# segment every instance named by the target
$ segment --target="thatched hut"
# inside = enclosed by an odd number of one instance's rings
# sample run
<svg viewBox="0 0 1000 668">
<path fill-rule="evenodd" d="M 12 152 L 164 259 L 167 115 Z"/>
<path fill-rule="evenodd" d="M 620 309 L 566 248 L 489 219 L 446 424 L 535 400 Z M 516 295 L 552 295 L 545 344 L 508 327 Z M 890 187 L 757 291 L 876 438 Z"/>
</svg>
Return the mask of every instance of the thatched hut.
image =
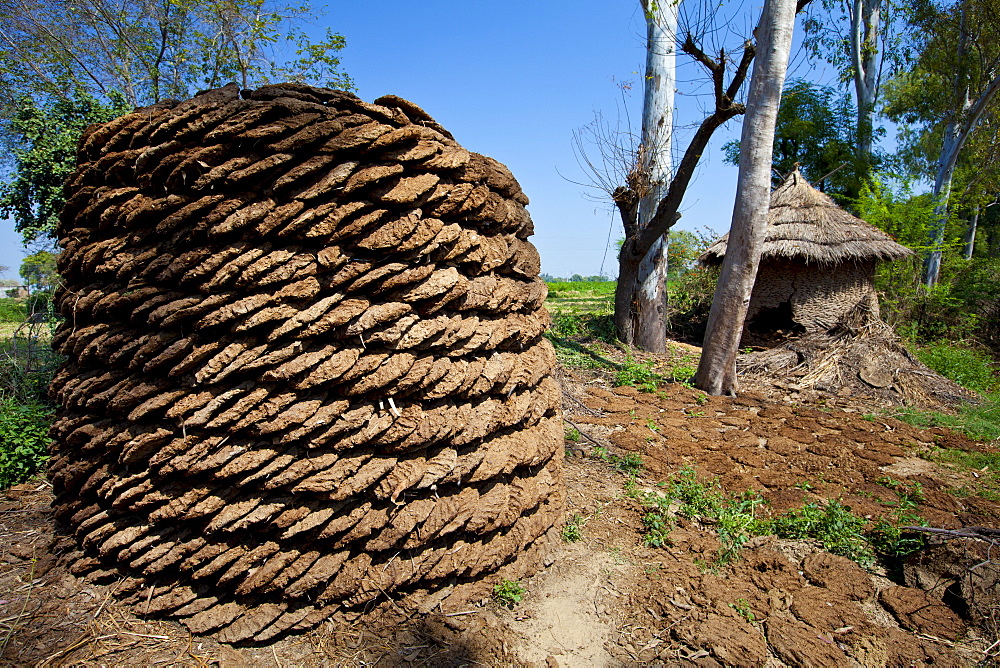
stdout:
<svg viewBox="0 0 1000 668">
<path fill-rule="evenodd" d="M 885 233 L 837 206 L 830 197 L 811 186 L 796 168 L 771 195 L 767 229 L 758 273 L 747 315 L 747 330 L 754 332 L 785 330 L 812 332 L 829 330 L 860 302 L 874 293 L 874 274 L 877 261 L 901 259 L 912 254 L 911 250 L 895 242 Z M 727 248 L 728 233 L 712 244 L 699 258 L 700 264 L 708 266 L 721 264 Z"/>
</svg>

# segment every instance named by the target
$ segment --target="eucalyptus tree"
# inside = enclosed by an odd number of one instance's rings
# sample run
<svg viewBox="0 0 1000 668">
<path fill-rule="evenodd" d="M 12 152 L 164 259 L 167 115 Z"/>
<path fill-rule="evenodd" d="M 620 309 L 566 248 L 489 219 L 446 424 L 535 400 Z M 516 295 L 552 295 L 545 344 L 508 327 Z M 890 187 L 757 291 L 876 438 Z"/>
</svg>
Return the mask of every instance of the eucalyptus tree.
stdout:
<svg viewBox="0 0 1000 668">
<path fill-rule="evenodd" d="M 975 135 L 983 120 L 996 112 L 995 99 L 1000 87 L 1000 0 L 961 0 L 943 7 L 924 0 L 916 8 L 907 34 L 914 54 L 911 66 L 892 79 L 886 89 L 886 116 L 909 127 L 909 131 L 903 135 L 904 143 L 934 145 L 936 157 L 933 163 L 933 196 L 938 202 L 928 238 L 929 250 L 925 255 L 923 281 L 928 288 L 938 282 L 953 184 L 963 151 Z"/>
<path fill-rule="evenodd" d="M 665 195 L 673 172 L 671 145 L 674 122 L 674 96 L 676 85 L 676 48 L 678 15 L 680 0 L 640 0 L 646 23 L 646 55 L 641 136 L 635 167 L 630 175 L 631 198 L 628 215 L 622 215 L 627 237 L 634 237 L 653 224 L 658 205 Z M 621 338 L 647 351 L 664 352 L 666 345 L 666 326 L 667 232 L 657 236 L 635 265 L 629 262 L 627 276 L 619 275 L 616 294 L 628 299 L 628 321 L 620 323 Z"/>
<path fill-rule="evenodd" d="M 796 0 L 765 0 L 757 33 L 759 54 L 754 64 L 742 133 L 737 192 L 727 249 L 711 307 L 701 357 L 694 381 L 698 388 L 715 395 L 733 395 L 737 392 L 736 356 L 764 242 L 770 199 L 773 143 L 776 123 L 794 28 Z"/>
<path fill-rule="evenodd" d="M 878 133 L 874 121 L 884 75 L 899 68 L 902 54 L 898 28 L 906 9 L 896 0 L 823 0 L 812 5 L 803 23 L 805 38 L 804 43 L 808 50 L 832 64 L 839 72 L 841 81 L 853 89 L 855 101 L 854 115 L 855 123 L 854 138 L 859 160 L 863 163 L 871 163 L 873 159 L 874 141 Z"/>
</svg>

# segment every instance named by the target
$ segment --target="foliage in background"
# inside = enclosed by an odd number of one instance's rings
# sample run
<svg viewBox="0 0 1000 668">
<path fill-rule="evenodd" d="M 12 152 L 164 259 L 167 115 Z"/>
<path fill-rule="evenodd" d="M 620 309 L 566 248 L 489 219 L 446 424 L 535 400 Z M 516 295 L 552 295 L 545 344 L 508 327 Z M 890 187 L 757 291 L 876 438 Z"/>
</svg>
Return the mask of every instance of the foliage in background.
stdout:
<svg viewBox="0 0 1000 668">
<path fill-rule="evenodd" d="M 698 345 L 702 342 L 720 269 L 715 267 L 709 268 L 696 266 L 685 273 L 668 283 L 668 331 L 674 339 Z"/>
<path fill-rule="evenodd" d="M 86 125 L 110 120 L 137 106 L 151 104 L 167 98 L 186 98 L 198 90 L 237 81 L 245 88 L 271 81 L 307 81 L 350 90 L 353 82 L 342 72 L 337 54 L 345 45 L 344 37 L 328 30 L 321 40 L 311 43 L 299 25 L 315 16 L 308 3 L 289 3 L 271 0 L 12 0 L 0 4 L 0 20 L 4 27 L 0 48 L 0 135 L 12 153 L 11 171 L 0 188 L 0 211 L 13 218 L 26 243 L 52 235 L 62 203 L 62 183 L 75 168 L 76 146 Z"/>
<path fill-rule="evenodd" d="M 0 322 L 5 323 L 19 323 L 24 321 L 27 317 L 27 313 L 24 301 L 19 299 L 9 298 L 0 298 Z"/>
<path fill-rule="evenodd" d="M 48 432 L 52 417 L 51 409 L 38 404 L 22 404 L 10 397 L 0 399 L 0 490 L 22 482 L 34 474 L 43 466 L 48 454 L 49 437 Z"/>
<path fill-rule="evenodd" d="M 75 170 L 77 145 L 84 130 L 89 124 L 108 121 L 126 112 L 127 108 L 121 95 L 113 95 L 110 103 L 106 104 L 84 92 L 76 92 L 71 96 L 40 103 L 29 97 L 23 97 L 15 105 L 16 109 L 5 130 L 8 146 L 12 152 L 13 168 L 10 180 L 0 183 L 0 213 L 14 219 L 16 230 L 21 233 L 25 244 L 54 233 L 64 201 L 63 184 Z M 34 256 L 25 259 L 29 267 L 39 264 L 28 260 Z M 21 276 L 26 278 L 23 264 Z"/>
<path fill-rule="evenodd" d="M 21 265 L 19 272 L 30 292 L 53 292 L 58 284 L 60 279 L 57 266 L 58 254 L 44 250 L 40 250 L 24 258 Z"/>
<path fill-rule="evenodd" d="M 840 199 L 851 200 L 857 196 L 869 168 L 857 155 L 854 124 L 856 110 L 851 100 L 829 87 L 798 79 L 787 83 L 783 92 L 776 125 L 773 160 L 774 178 L 789 174 L 798 162 L 802 175 L 819 189 Z M 739 141 L 734 140 L 724 144 L 725 161 L 735 166 L 739 163 Z"/>
</svg>

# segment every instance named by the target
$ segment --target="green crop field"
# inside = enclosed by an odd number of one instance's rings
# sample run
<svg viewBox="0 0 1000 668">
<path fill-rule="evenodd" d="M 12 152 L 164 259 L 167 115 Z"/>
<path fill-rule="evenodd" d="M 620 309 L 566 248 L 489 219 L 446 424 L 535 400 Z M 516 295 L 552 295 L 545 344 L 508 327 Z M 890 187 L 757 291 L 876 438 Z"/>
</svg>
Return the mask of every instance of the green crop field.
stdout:
<svg viewBox="0 0 1000 668">
<path fill-rule="evenodd" d="M 549 293 L 546 305 L 552 315 L 588 314 L 607 314 L 613 312 L 614 293 L 616 282 L 612 281 L 600 282 L 573 281 L 547 283 Z"/>
</svg>

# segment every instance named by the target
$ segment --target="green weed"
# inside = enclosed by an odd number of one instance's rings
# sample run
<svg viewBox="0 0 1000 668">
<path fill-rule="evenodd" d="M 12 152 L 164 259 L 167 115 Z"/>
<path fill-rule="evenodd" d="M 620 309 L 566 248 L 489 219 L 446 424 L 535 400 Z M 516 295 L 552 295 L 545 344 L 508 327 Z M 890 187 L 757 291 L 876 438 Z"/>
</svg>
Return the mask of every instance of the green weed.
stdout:
<svg viewBox="0 0 1000 668">
<path fill-rule="evenodd" d="M 508 608 L 512 608 L 523 600 L 526 590 L 520 581 L 504 579 L 493 587 L 493 597 L 496 602 Z"/>
<path fill-rule="evenodd" d="M 774 534 L 781 538 L 794 539 L 814 539 L 822 543 L 825 550 L 851 559 L 866 567 L 874 564 L 874 553 L 864 534 L 865 521 L 851 512 L 850 508 L 836 499 L 832 499 L 825 505 L 809 502 L 797 510 L 792 510 L 772 520 L 771 525 Z"/>
<path fill-rule="evenodd" d="M 751 624 L 756 621 L 755 615 L 751 609 L 748 601 L 744 598 L 739 598 L 736 603 L 730 604 L 728 605 L 733 609 Z"/>
<path fill-rule="evenodd" d="M 636 453 L 627 453 L 625 456 L 609 455 L 608 460 L 616 470 L 628 476 L 636 476 L 642 471 L 644 464 L 640 455 Z"/>
<path fill-rule="evenodd" d="M 642 521 L 646 528 L 645 543 L 655 547 L 667 544 L 669 532 L 673 525 L 672 515 L 676 514 L 697 521 L 713 524 L 723 547 L 718 556 L 718 562 L 723 565 L 732 559 L 749 538 L 761 534 L 767 523 L 757 517 L 757 508 L 765 503 L 758 493 L 750 491 L 739 494 L 728 494 L 724 492 L 716 479 L 701 480 L 692 467 L 685 467 L 661 485 L 661 490 L 656 493 L 639 493 L 637 498 L 648 510 Z"/>
<path fill-rule="evenodd" d="M 630 386 L 645 392 L 655 392 L 663 379 L 652 370 L 654 361 L 638 362 L 629 354 L 621 365 L 615 376 L 616 386 Z"/>
<path fill-rule="evenodd" d="M 571 519 L 566 523 L 560 533 L 562 539 L 568 542 L 577 542 L 582 539 L 582 534 L 583 528 L 586 523 L 586 518 L 576 512 Z"/>
<path fill-rule="evenodd" d="M 575 443 L 580 441 L 581 437 L 579 430 L 572 426 L 565 426 L 564 439 Z"/>
</svg>

